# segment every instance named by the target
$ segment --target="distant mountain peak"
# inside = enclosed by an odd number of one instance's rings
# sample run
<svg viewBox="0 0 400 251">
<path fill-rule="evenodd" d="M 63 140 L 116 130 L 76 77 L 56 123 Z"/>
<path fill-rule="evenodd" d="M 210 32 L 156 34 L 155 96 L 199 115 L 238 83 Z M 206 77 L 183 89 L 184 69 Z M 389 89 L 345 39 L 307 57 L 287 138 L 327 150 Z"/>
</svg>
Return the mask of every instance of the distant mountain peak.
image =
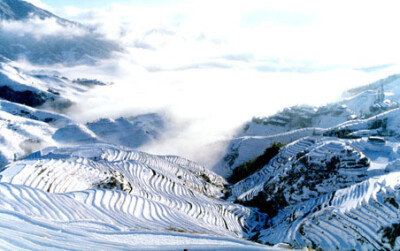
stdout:
<svg viewBox="0 0 400 251">
<path fill-rule="evenodd" d="M 43 9 L 37 7 L 32 4 L 25 1 L 19 0 L 0 0 L 0 17 L 1 19 L 10 20 L 20 20 L 27 19 L 33 16 L 38 17 L 41 19 L 49 18 L 54 17 L 58 18 L 53 14 Z"/>
<path fill-rule="evenodd" d="M 35 6 L 32 4 L 22 0 L 0 0 L 0 21 L 13 22 L 23 22 L 29 25 L 33 19 L 39 19 L 43 20 L 40 27 L 35 27 L 36 30 L 25 33 L 21 35 L 3 28 L 7 23 L 0 24 L 0 55 L 8 58 L 12 60 L 16 60 L 23 58 L 35 64 L 44 64 L 64 63 L 69 65 L 84 64 L 92 64 L 98 59 L 110 58 L 113 52 L 122 50 L 120 46 L 114 41 L 109 41 L 89 28 L 76 22 L 70 21 L 57 16 L 48 11 Z M 45 27 L 47 19 L 55 20 L 59 26 L 68 28 L 65 32 L 66 35 L 74 29 L 84 30 L 83 34 L 76 35 L 72 32 L 70 37 L 59 36 L 56 34 L 45 34 L 46 39 L 36 39 Z"/>
</svg>

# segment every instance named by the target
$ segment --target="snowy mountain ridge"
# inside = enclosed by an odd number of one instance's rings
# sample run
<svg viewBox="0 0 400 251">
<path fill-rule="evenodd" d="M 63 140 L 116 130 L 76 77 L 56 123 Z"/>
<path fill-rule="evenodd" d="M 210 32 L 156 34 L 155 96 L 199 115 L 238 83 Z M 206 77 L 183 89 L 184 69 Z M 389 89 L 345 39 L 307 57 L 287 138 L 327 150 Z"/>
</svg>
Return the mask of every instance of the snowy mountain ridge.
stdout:
<svg viewBox="0 0 400 251">
<path fill-rule="evenodd" d="M 47 146 L 56 146 L 73 144 L 98 143 L 108 143 L 136 148 L 153 141 L 159 137 L 167 126 L 167 121 L 160 114 L 148 114 L 132 117 L 113 119 L 102 119 L 86 124 L 77 123 L 67 116 L 61 113 L 76 103 L 80 96 L 93 88 L 100 87 L 107 85 L 98 80 L 83 79 L 71 80 L 55 72 L 35 72 L 27 71 L 16 65 L 11 61 L 4 58 L 3 62 L 0 62 L 0 124 L 2 124 L 0 138 L 3 143 L 0 147 L 0 166 L 24 157 L 35 151 Z"/>
<path fill-rule="evenodd" d="M 47 11 L 37 7 L 23 0 L 0 0 L 0 54 L 12 60 L 25 59 L 32 63 L 36 64 L 47 65 L 59 63 L 67 65 L 92 64 L 101 59 L 106 59 L 111 57 L 114 53 L 123 51 L 121 46 L 114 41 L 109 41 L 89 27 L 59 17 Z M 56 34 L 46 33 L 49 24 L 53 27 L 57 27 L 58 32 Z"/>
<path fill-rule="evenodd" d="M 251 238 L 262 243 L 271 244 L 282 242 L 290 243 L 298 249 L 305 246 L 325 250 L 390 250 L 399 248 L 398 229 L 399 216 L 398 211 L 399 164 L 400 112 L 398 105 L 398 78 L 390 77 L 364 88 L 358 88 L 363 92 L 356 93 L 353 97 L 325 107 L 316 108 L 305 106 L 289 108 L 269 118 L 255 119 L 247 124 L 239 137 L 232 140 L 225 155 L 218 164 L 217 168 L 230 170 L 233 175 L 241 173 L 242 180 L 229 185 L 225 197 L 230 201 L 258 209 L 268 215 L 264 229 Z M 260 160 L 278 143 L 283 145 L 276 156 L 260 164 Z M 225 176 L 229 178 L 230 173 L 226 172 Z"/>
<path fill-rule="evenodd" d="M 332 133 L 337 127 L 344 129 L 352 124 L 364 124 L 364 129 L 368 129 L 367 123 L 374 123 L 373 118 L 379 117 L 387 111 L 391 111 L 397 109 L 400 103 L 400 85 L 399 78 L 395 75 L 366 86 L 355 89 L 360 91 L 350 91 L 355 95 L 350 97 L 349 94 L 344 94 L 345 98 L 341 101 L 323 106 L 317 107 L 302 105 L 286 108 L 274 115 L 263 118 L 254 118 L 243 126 L 243 130 L 239 131 L 236 136 L 229 143 L 225 155 L 218 164 L 217 162 L 215 169 L 229 170 L 252 159 L 261 154 L 263 150 L 269 146 L 274 142 L 280 142 L 286 144 L 306 136 L 312 136 Z M 362 130 L 358 129 L 353 136 L 359 136 L 363 134 Z M 394 128 L 394 133 L 397 133 L 397 128 Z M 394 115 L 390 118 L 394 119 Z"/>
<path fill-rule="evenodd" d="M 49 18 L 53 18 L 58 17 L 56 18 L 62 19 L 47 11 L 39 8 L 25 1 L 6 0 L 2 0 L 1 2 L 0 0 L 0 17 L 1 19 L 12 20 L 19 20 L 28 19 L 34 15 L 35 16 L 39 17 L 41 19 Z M 65 22 L 67 22 L 66 19 Z"/>
</svg>

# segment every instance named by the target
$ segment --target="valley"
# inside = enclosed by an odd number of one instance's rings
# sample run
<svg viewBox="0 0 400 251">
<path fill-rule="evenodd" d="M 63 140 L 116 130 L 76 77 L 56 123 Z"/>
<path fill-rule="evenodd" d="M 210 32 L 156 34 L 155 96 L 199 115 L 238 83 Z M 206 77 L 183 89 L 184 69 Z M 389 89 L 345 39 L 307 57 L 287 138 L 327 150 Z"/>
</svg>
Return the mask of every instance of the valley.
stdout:
<svg viewBox="0 0 400 251">
<path fill-rule="evenodd" d="M 399 232 L 400 216 L 400 75 L 392 75 L 367 85 L 347 90 L 340 100 L 318 106 L 303 104 L 285 108 L 270 116 L 256 117 L 246 122 L 232 137 L 211 143 L 220 150 L 212 166 L 206 166 L 180 156 L 145 153 L 141 148 L 154 145 L 166 139 L 165 135 L 180 137 L 172 119 L 164 114 L 152 112 L 129 116 L 102 117 L 90 122 L 77 121 L 70 116 L 73 107 L 79 106 L 83 95 L 93 90 L 119 84 L 86 77 L 72 79 L 45 68 L 50 64 L 92 64 L 122 50 L 114 42 L 94 36 L 89 35 L 62 42 L 54 39 L 57 48 L 52 46 L 43 54 L 41 40 L 31 45 L 27 34 L 22 41 L 19 36 L 0 40 L 0 250 L 107 250 L 111 249 L 170 250 L 285 250 L 289 249 L 334 250 L 398 250 L 400 246 Z M 34 16 L 38 20 L 53 18 L 63 26 L 88 29 L 81 25 L 61 18 L 22 0 L 0 0 L 0 17 L 7 21 L 25 21 Z M 30 69 L 17 61 L 21 53 L 44 70 Z M 207 145 L 197 148 L 206 153 L 211 147 Z M 25 48 L 16 53 L 11 48 Z"/>
</svg>

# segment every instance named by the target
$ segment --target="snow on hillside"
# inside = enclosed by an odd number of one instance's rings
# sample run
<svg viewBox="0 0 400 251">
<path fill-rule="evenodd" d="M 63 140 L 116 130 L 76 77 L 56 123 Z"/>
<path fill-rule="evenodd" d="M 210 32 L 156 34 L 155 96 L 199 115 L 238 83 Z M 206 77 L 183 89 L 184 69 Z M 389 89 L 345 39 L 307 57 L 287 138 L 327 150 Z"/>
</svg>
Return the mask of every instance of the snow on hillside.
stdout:
<svg viewBox="0 0 400 251">
<path fill-rule="evenodd" d="M 87 27 L 79 24 L 59 17 L 47 11 L 37 7 L 23 0 L 0 0 L 0 54 L 14 60 L 22 58 L 26 59 L 35 64 L 47 64 L 61 63 L 69 65 L 86 64 L 92 64 L 101 59 L 110 58 L 113 53 L 122 51 L 122 49 L 116 42 L 107 40 Z M 51 30 L 50 34 L 47 30 Z"/>
<path fill-rule="evenodd" d="M 165 119 L 159 114 L 151 113 L 153 114 L 145 114 L 134 117 L 130 117 L 114 119 L 101 119 L 92 123 L 88 123 L 87 127 L 97 135 L 102 141 L 118 145 L 120 145 L 132 148 L 137 148 L 153 141 L 160 137 L 167 127 Z"/>
<path fill-rule="evenodd" d="M 58 17 L 51 13 L 45 10 L 39 8 L 26 1 L 14 0 L 2 0 L 0 3 L 0 18 L 8 20 L 20 20 L 29 19 L 33 15 L 38 17 L 41 19 L 50 18 L 54 18 Z M 66 19 L 64 22 L 68 22 Z"/>
<path fill-rule="evenodd" d="M 2 144 L 0 146 L 0 166 L 24 157 L 32 152 L 50 145 L 58 145 L 53 139 L 53 135 L 58 128 L 74 122 L 67 117 L 58 113 L 44 110 L 43 107 L 58 111 L 63 110 L 70 106 L 77 98 L 81 94 L 88 90 L 89 88 L 73 84 L 68 79 L 49 73 L 42 73 L 39 75 L 34 72 L 25 71 L 6 58 L 2 57 L 0 64 L 0 122 L 2 126 L 0 128 L 0 136 Z"/>
<path fill-rule="evenodd" d="M 91 146 L 68 148 L 49 148 L 28 156 L 25 160 L 16 162 L 10 165 L 0 173 L 1 184 L 0 216 L 2 220 L 2 229 L 15 232 L 16 224 L 24 223 L 26 227 L 19 229 L 19 235 L 26 236 L 26 240 L 15 240 L 14 235 L 2 235 L 1 239 L 4 247 L 19 249 L 31 241 L 34 249 L 50 247 L 61 248 L 64 237 L 78 242 L 66 243 L 67 247 L 78 248 L 78 244 L 88 243 L 82 247 L 89 249 L 97 244 L 97 249 L 107 248 L 115 245 L 122 248 L 135 247 L 141 249 L 156 248 L 167 249 L 185 247 L 204 249 L 264 249 L 268 248 L 236 239 L 246 235 L 246 231 L 256 228 L 258 224 L 264 224 L 263 219 L 248 208 L 218 199 L 221 195 L 223 188 L 223 179 L 195 163 L 176 157 L 154 156 L 140 152 L 118 148 L 107 145 L 91 145 Z"/>
<path fill-rule="evenodd" d="M 162 134 L 165 128 L 165 122 L 162 116 L 155 114 L 140 115 L 135 117 L 114 119 L 103 119 L 90 123 L 86 125 L 75 122 L 66 116 L 40 109 L 34 108 L 0 99 L 0 142 L 0 167 L 8 163 L 25 157 L 34 151 L 39 150 L 47 146 L 73 145 L 99 143 L 108 143 L 135 148 L 137 148 L 155 140 Z"/>
<path fill-rule="evenodd" d="M 324 249 L 365 250 L 399 248 L 400 242 L 393 235 L 400 218 L 398 211 L 398 193 L 397 188 L 400 184 L 399 173 L 400 169 L 399 160 L 400 154 L 397 136 L 382 138 L 378 137 L 344 138 L 314 136 L 300 139 L 284 147 L 277 156 L 261 169 L 230 187 L 228 200 L 244 205 L 257 208 L 269 216 L 265 227 L 255 238 L 262 242 L 272 244 L 282 242 L 287 242 L 298 248 L 305 246 Z M 397 112 L 388 112 L 394 120 L 397 116 Z M 375 136 L 376 132 L 372 128 L 370 134 Z"/>
<path fill-rule="evenodd" d="M 61 113 L 77 101 L 82 94 L 93 88 L 100 88 L 106 84 L 98 80 L 83 79 L 71 80 L 60 75 L 56 72 L 36 71 L 27 71 L 6 58 L 1 57 L 0 64 L 0 137 L 1 142 L 0 149 L 0 168 L 10 162 L 23 158 L 33 152 L 48 146 L 70 145 L 88 143 L 102 142 L 137 148 L 158 138 L 166 128 L 166 122 L 162 116 L 157 114 L 148 114 L 132 117 L 113 119 L 101 119 L 85 125 L 74 121 Z"/>
<path fill-rule="evenodd" d="M 12 62 L 8 61 L 9 62 L 0 62 L 0 98 L 14 102 L 34 107 L 40 106 L 46 103 L 50 106 L 56 109 L 64 109 L 69 107 L 74 100 L 82 93 L 88 90 L 88 88 L 83 86 L 74 84 L 69 80 L 64 77 L 57 76 L 51 73 L 46 73 L 38 74 L 35 72 L 29 72 L 17 66 Z"/>
<path fill-rule="evenodd" d="M 225 199 L 243 205 L 255 208 L 268 215 L 264 228 L 251 238 L 262 243 L 273 244 L 282 242 L 289 243 L 298 249 L 305 246 L 327 250 L 397 250 L 400 246 L 398 235 L 400 216 L 398 212 L 399 195 L 398 191 L 399 181 L 400 135 L 398 78 L 393 76 L 352 92 L 354 96 L 335 103 L 320 107 L 299 106 L 286 109 L 276 115 L 267 118 L 255 119 L 247 124 L 241 133 L 229 143 L 226 154 L 215 167 L 224 170 L 227 178 L 231 175 L 236 175 L 234 182 L 227 188 Z M 276 142 L 284 144 L 277 155 L 267 161 L 265 157 Z M 241 174 L 241 179 L 237 182 L 237 173 Z"/>
<path fill-rule="evenodd" d="M 321 135 L 330 128 L 335 128 L 342 124 L 346 127 L 352 124 L 360 125 L 364 123 L 373 123 L 372 119 L 387 111 L 395 110 L 399 107 L 400 99 L 400 78 L 395 75 L 366 86 L 347 91 L 344 95 L 346 98 L 338 102 L 319 107 L 315 107 L 302 105 L 286 108 L 282 111 L 269 117 L 261 118 L 254 118 L 243 126 L 243 130 L 239 131 L 236 137 L 228 143 L 224 155 L 214 168 L 220 173 L 228 175 L 236 167 L 258 156 L 268 147 L 274 142 L 289 143 L 306 136 Z M 362 134 L 361 128 L 358 128 L 355 134 Z M 366 124 L 363 129 L 368 129 Z M 394 121 L 391 125 L 397 125 Z M 391 131 L 396 132 L 397 128 Z M 360 121 L 369 121 L 365 122 L 360 123 Z M 395 115 L 390 117 L 394 119 Z"/>
<path fill-rule="evenodd" d="M 259 239 L 264 242 L 273 243 L 277 241 L 282 241 L 293 243 L 297 246 L 307 246 L 331 250 L 335 249 L 344 250 L 398 250 L 400 243 L 398 238 L 399 214 L 399 199 L 398 187 L 400 183 L 400 174 L 398 171 L 387 175 L 382 175 L 334 192 L 297 205 L 298 206 L 282 211 L 273 222 L 274 226 L 262 231 Z"/>
<path fill-rule="evenodd" d="M 166 122 L 162 115 L 152 113 L 150 114 L 145 114 L 132 117 L 121 117 L 117 119 L 100 119 L 96 121 L 87 123 L 86 125 L 74 123 L 70 123 L 60 128 L 54 133 L 53 138 L 55 141 L 65 144 L 77 144 L 102 142 L 134 148 L 138 148 L 155 140 L 160 137 L 162 133 L 166 130 Z"/>
<path fill-rule="evenodd" d="M 375 92 L 382 88 L 382 86 L 386 96 L 397 96 L 396 100 L 398 100 L 400 88 L 399 83 L 400 85 L 400 74 L 396 74 L 388 77 L 384 79 L 382 79 L 370 84 L 351 89 L 345 92 L 343 96 L 347 99 L 363 93 L 368 91 L 372 91 Z"/>
<path fill-rule="evenodd" d="M 1 141 L 0 150 L 0 168 L 11 161 L 27 156 L 26 155 L 47 145 L 52 145 L 56 143 L 52 140 L 52 136 L 55 130 L 43 122 L 19 117 L 3 111 L 0 111 L 0 143 Z M 0 104 L 2 107 L 2 103 L 0 100 Z"/>
</svg>

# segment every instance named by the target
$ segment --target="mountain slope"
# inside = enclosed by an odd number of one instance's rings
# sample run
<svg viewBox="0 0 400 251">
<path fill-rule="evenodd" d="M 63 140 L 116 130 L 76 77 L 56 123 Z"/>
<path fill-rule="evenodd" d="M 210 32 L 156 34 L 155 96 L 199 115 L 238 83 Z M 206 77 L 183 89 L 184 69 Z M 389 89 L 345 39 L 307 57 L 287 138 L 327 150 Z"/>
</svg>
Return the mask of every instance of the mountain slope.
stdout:
<svg viewBox="0 0 400 251">
<path fill-rule="evenodd" d="M 13 102 L 33 107 L 37 107 L 46 104 L 51 107 L 62 110 L 68 108 L 78 95 L 88 90 L 89 89 L 78 85 L 74 85 L 71 81 L 63 77 L 57 76 L 51 73 L 43 74 L 39 75 L 34 73 L 25 71 L 19 67 L 15 65 L 10 61 L 4 60 L 4 62 L 0 62 L 0 98 Z"/>
<path fill-rule="evenodd" d="M 21 0 L 0 0 L 0 54 L 13 60 L 17 60 L 21 58 L 26 59 L 33 63 L 48 65 L 48 64 L 61 63 L 69 65 L 86 64 L 91 64 L 100 59 L 110 58 L 114 52 L 119 52 L 123 49 L 114 41 L 110 41 L 104 38 L 99 34 L 82 25 L 59 17 L 47 11 Z M 49 25 L 54 32 L 48 34 Z"/>
<path fill-rule="evenodd" d="M 273 243 L 277 241 L 282 241 L 292 243 L 296 246 L 309 246 L 315 248 L 349 250 L 397 250 L 400 245 L 398 237 L 398 227 L 400 218 L 399 211 L 399 199 L 400 171 L 386 175 L 380 176 L 335 192 L 306 203 L 302 203 L 291 209 L 283 211 L 274 221 L 275 226 L 261 232 L 260 239 L 264 242 Z"/>
<path fill-rule="evenodd" d="M 326 130 L 319 136 L 304 137 L 283 147 L 278 154 L 259 170 L 251 174 L 229 187 L 227 199 L 246 206 L 257 208 L 268 215 L 264 229 L 251 238 L 263 243 L 274 244 L 281 242 L 289 243 L 298 248 L 306 246 L 328 250 L 334 249 L 347 250 L 355 250 L 398 249 L 400 245 L 396 231 L 400 217 L 398 206 L 400 195 L 398 188 L 400 184 L 399 145 L 400 127 L 399 118 L 399 108 L 369 119 L 350 121 Z"/>
<path fill-rule="evenodd" d="M 3 0 L 1 1 L 0 2 L 0 17 L 1 19 L 12 20 L 21 20 L 30 18 L 33 16 L 39 17 L 41 19 L 50 18 L 54 18 L 58 17 L 49 12 L 45 10 L 39 8 L 25 1 L 17 0 Z"/>
<path fill-rule="evenodd" d="M 161 114 L 146 114 L 133 117 L 113 119 L 103 119 L 84 124 L 76 122 L 62 113 L 77 101 L 82 94 L 93 88 L 101 88 L 106 84 L 98 80 L 83 79 L 71 80 L 60 75 L 56 72 L 36 71 L 26 71 L 15 63 L 1 56 L 0 59 L 0 168 L 10 162 L 23 158 L 33 152 L 48 146 L 70 145 L 101 142 L 137 148 L 153 141 L 160 137 L 167 128 L 167 122 Z"/>
<path fill-rule="evenodd" d="M 264 228 L 250 238 L 262 243 L 273 244 L 284 242 L 299 248 L 306 246 L 316 249 L 329 250 L 397 250 L 400 246 L 398 235 L 400 216 L 398 212 L 400 194 L 398 189 L 399 181 L 400 111 L 397 104 L 399 100 L 398 78 L 390 77 L 352 92 L 355 96 L 325 107 L 313 108 L 302 106 L 286 109 L 274 116 L 250 122 L 240 137 L 231 140 L 227 153 L 219 163 L 223 170 L 234 170 L 234 174 L 241 173 L 241 179 L 229 185 L 226 194 L 226 199 L 245 206 L 255 208 L 267 215 Z M 279 143 L 284 145 L 276 156 L 269 160 L 262 158 L 272 146 Z M 228 179 L 230 173 L 226 171 Z"/>
<path fill-rule="evenodd" d="M 201 239 L 206 240 L 219 236 L 213 241 L 205 241 L 218 246 L 221 241 L 234 248 L 245 247 L 259 249 L 263 247 L 232 239 L 246 235 L 246 230 L 256 228 L 257 221 L 261 223 L 262 219 L 245 207 L 220 200 L 221 192 L 223 188 L 223 179 L 192 162 L 173 156 L 154 156 L 140 152 L 121 149 L 106 145 L 93 145 L 79 148 L 50 148 L 33 154 L 22 161 L 13 163 L 1 172 L 0 192 L 3 198 L 0 202 L 0 214 L 8 223 L 14 216 L 16 223 L 23 219 L 33 226 L 44 221 L 44 231 L 52 236 L 51 229 L 60 228 L 60 224 L 73 228 L 64 234 L 80 241 L 79 234 L 87 235 L 90 228 L 98 234 L 90 234 L 89 244 L 99 242 L 99 236 L 105 235 L 126 236 L 129 242 L 118 241 L 120 245 L 132 245 L 131 238 L 141 239 L 142 234 L 165 236 L 169 239 L 199 238 L 199 234 L 206 234 Z M 24 235 L 36 236 L 33 229 L 21 230 Z M 192 245 L 204 248 L 201 241 L 195 243 L 189 240 Z M 109 240 L 99 244 L 105 247 L 114 243 Z M 164 242 L 160 240 L 151 245 L 158 247 Z M 46 241 L 36 245 L 41 246 L 53 243 Z M 6 241 L 10 241 L 11 237 L 3 237 Z M 81 230 L 77 229 L 78 226 L 86 226 Z M 145 248 L 150 244 L 145 244 L 141 244 Z M 184 235 L 180 233 L 188 233 L 192 235 Z"/>
<path fill-rule="evenodd" d="M 269 147 L 273 142 L 280 142 L 286 144 L 307 136 L 321 135 L 337 127 L 347 127 L 351 124 L 359 124 L 360 120 L 369 121 L 365 123 L 373 123 L 372 118 L 379 116 L 385 112 L 394 110 L 398 108 L 400 103 L 400 80 L 397 74 L 367 85 L 345 92 L 344 99 L 338 102 L 319 107 L 314 107 L 302 105 L 286 108 L 274 115 L 262 118 L 253 118 L 252 121 L 245 123 L 242 130 L 238 132 L 236 136 L 227 143 L 226 151 L 214 168 L 220 172 L 229 175 L 234 168 L 262 154 L 265 148 Z M 358 132 L 358 136 L 363 133 L 359 127 Z M 368 129 L 366 124 L 364 129 Z M 391 120 L 395 119 L 392 115 Z M 393 131 L 397 132 L 396 127 Z"/>
</svg>

